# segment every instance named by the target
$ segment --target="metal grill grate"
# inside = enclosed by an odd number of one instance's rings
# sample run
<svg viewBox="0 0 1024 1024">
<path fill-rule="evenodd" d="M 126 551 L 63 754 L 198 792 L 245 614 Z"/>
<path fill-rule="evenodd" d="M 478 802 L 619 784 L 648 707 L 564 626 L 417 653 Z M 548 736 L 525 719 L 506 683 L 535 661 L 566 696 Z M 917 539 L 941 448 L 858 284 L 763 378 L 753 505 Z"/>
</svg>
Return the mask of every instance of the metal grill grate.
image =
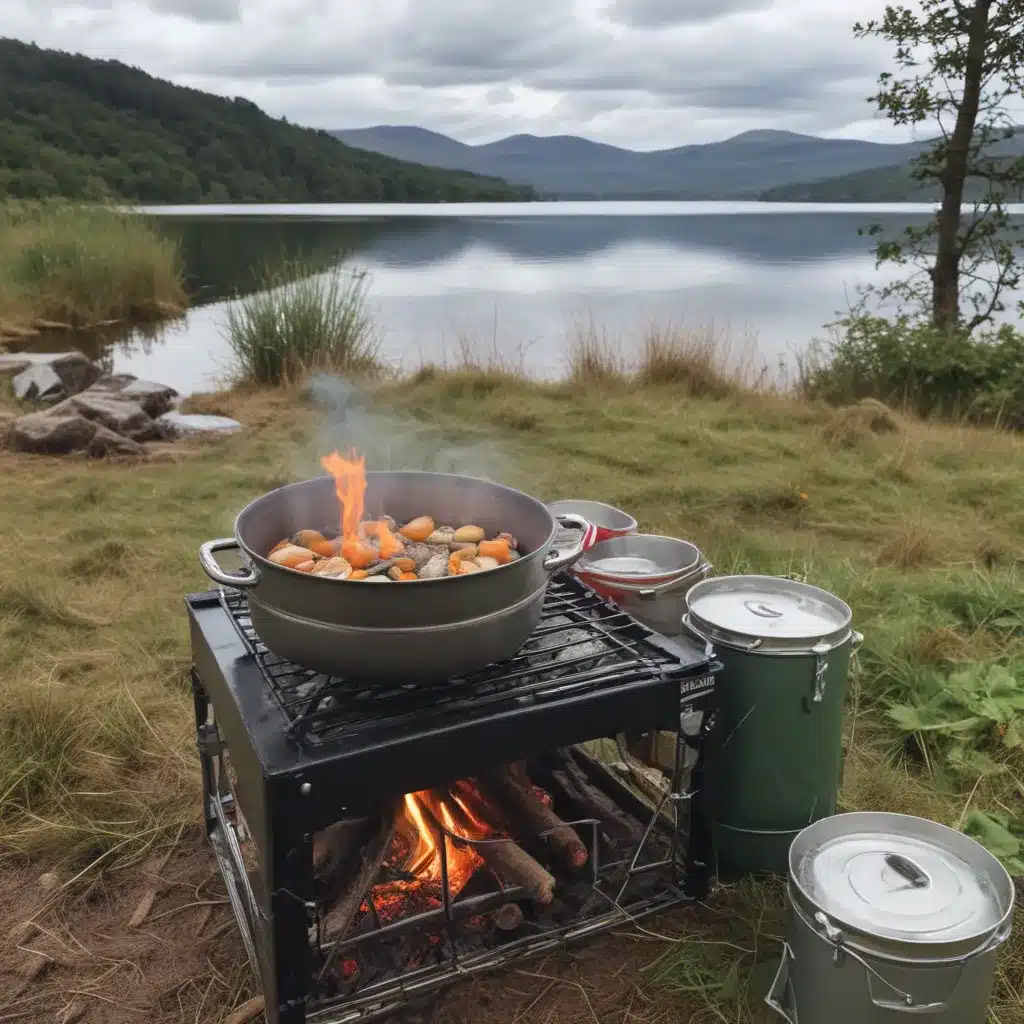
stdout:
<svg viewBox="0 0 1024 1024">
<path fill-rule="evenodd" d="M 221 589 L 221 600 L 289 720 L 291 737 L 309 746 L 356 736 L 365 744 L 378 731 L 392 733 L 403 728 L 419 730 L 493 714 L 511 708 L 626 683 L 692 677 L 693 669 L 661 638 L 571 577 L 561 576 L 550 583 L 539 627 L 515 656 L 472 675 L 442 683 L 375 686 L 357 684 L 301 668 L 268 651 L 253 629 L 244 592 Z"/>
</svg>

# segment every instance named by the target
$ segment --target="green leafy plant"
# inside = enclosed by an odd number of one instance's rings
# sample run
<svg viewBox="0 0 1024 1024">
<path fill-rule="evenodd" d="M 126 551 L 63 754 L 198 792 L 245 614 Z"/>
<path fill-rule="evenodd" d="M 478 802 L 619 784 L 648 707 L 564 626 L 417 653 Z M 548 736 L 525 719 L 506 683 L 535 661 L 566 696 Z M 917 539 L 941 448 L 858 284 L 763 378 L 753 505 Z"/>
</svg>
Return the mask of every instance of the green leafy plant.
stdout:
<svg viewBox="0 0 1024 1024">
<path fill-rule="evenodd" d="M 1009 668 L 998 664 L 980 664 L 966 667 L 946 677 L 932 673 L 923 678 L 918 689 L 899 702 L 891 702 L 887 716 L 905 733 L 914 737 L 933 774 L 947 768 L 957 775 L 983 775 L 1001 771 L 1002 765 L 997 757 L 1011 750 L 1024 750 L 1024 686 L 1019 675 Z"/>
<path fill-rule="evenodd" d="M 1011 820 L 1008 815 L 995 811 L 985 812 L 975 809 L 966 816 L 963 831 L 979 842 L 998 858 L 1012 875 L 1016 877 L 1024 876 L 1024 822 Z"/>
</svg>

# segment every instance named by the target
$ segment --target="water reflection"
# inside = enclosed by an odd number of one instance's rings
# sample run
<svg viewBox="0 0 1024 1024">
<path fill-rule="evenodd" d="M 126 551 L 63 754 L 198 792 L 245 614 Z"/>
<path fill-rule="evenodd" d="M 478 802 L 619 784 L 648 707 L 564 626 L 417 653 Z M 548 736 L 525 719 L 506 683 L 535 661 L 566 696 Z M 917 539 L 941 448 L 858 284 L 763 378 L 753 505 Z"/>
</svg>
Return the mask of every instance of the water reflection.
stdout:
<svg viewBox="0 0 1024 1024">
<path fill-rule="evenodd" d="M 878 279 L 867 239 L 858 236 L 857 228 L 878 219 L 891 231 L 925 214 L 876 215 L 855 208 L 847 212 L 799 213 L 707 212 L 692 216 L 621 214 L 616 216 L 442 217 L 377 217 L 366 219 L 224 217 L 162 218 L 161 225 L 180 240 L 194 306 L 183 320 L 139 329 L 115 329 L 74 342 L 110 367 L 166 382 L 185 392 L 209 387 L 228 371 L 228 349 L 224 335 L 226 299 L 255 289 L 261 268 L 284 259 L 301 259 L 322 270 L 349 256 L 370 271 L 370 290 L 385 359 L 406 366 L 449 359 L 465 339 L 509 353 L 521 352 L 528 370 L 550 376 L 563 372 L 566 337 L 574 320 L 592 318 L 627 350 L 648 321 L 717 325 L 739 337 L 755 331 L 766 363 L 807 344 L 865 282 Z M 67 336 L 36 339 L 49 349 L 69 347 Z"/>
</svg>

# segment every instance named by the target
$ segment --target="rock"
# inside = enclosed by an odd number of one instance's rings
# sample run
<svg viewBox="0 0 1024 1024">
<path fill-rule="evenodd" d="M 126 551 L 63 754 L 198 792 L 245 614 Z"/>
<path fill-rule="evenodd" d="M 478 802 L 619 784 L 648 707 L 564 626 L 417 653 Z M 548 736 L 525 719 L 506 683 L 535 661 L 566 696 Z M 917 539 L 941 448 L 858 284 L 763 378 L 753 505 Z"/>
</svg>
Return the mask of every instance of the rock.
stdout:
<svg viewBox="0 0 1024 1024">
<path fill-rule="evenodd" d="M 165 428 L 149 416 L 136 404 L 119 396 L 100 392 L 84 392 L 73 396 L 51 409 L 53 413 L 72 411 L 97 422 L 117 433 L 136 441 L 156 439 L 164 436 Z"/>
<path fill-rule="evenodd" d="M 136 401 L 149 416 L 156 418 L 162 416 L 170 411 L 178 394 L 176 390 L 165 385 L 153 382 L 140 380 L 134 380 L 121 390 L 121 396 Z"/>
<path fill-rule="evenodd" d="M 195 414 L 188 414 L 172 411 L 158 417 L 157 422 L 162 425 L 169 427 L 176 434 L 227 433 L 241 429 L 242 424 L 235 420 L 222 416 Z"/>
<path fill-rule="evenodd" d="M 447 572 L 447 559 L 442 555 L 433 555 L 419 571 L 419 577 L 422 579 L 437 579 L 445 576 Z"/>
<path fill-rule="evenodd" d="M 96 429 L 88 447 L 89 455 L 96 457 L 141 457 L 145 452 L 143 445 L 138 442 L 114 432 L 103 425 L 96 425 Z"/>
<path fill-rule="evenodd" d="M 39 402 L 57 401 L 66 396 L 65 384 L 49 364 L 37 364 L 28 367 L 13 378 L 11 384 L 14 395 L 18 400 Z"/>
<path fill-rule="evenodd" d="M 95 423 L 78 413 L 70 410 L 58 414 L 53 409 L 34 413 L 16 419 L 10 428 L 9 442 L 14 448 L 24 451 L 60 454 L 87 449 L 97 429 Z"/>
<path fill-rule="evenodd" d="M 66 392 L 70 395 L 74 395 L 86 389 L 100 377 L 102 372 L 100 368 L 79 351 L 53 354 L 41 354 L 40 361 L 50 366 L 63 382 Z"/>
<path fill-rule="evenodd" d="M 150 416 L 155 418 L 167 412 L 171 409 L 178 394 L 173 388 L 154 382 L 140 380 L 131 374 L 110 374 L 101 377 L 82 394 L 100 394 L 117 396 L 130 401 L 139 406 Z"/>
<path fill-rule="evenodd" d="M 111 374 L 103 375 L 87 388 L 84 393 L 93 394 L 120 395 L 127 386 L 135 382 L 137 378 L 131 374 L 123 373 L 121 374 Z"/>
<path fill-rule="evenodd" d="M 84 390 L 100 378 L 102 370 L 82 353 L 77 351 L 59 353 L 21 353 L 9 355 L 0 355 L 0 374 L 8 375 L 20 373 L 30 367 L 46 365 L 50 367 L 63 383 L 65 391 L 70 395 L 74 395 Z"/>
</svg>

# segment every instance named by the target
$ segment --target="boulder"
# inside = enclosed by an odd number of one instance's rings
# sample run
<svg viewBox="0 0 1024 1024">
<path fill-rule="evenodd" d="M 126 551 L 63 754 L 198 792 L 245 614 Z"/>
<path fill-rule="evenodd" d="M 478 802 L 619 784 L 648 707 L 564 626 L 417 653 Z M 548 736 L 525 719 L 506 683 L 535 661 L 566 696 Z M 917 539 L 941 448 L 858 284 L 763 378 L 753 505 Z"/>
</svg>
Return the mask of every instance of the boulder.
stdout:
<svg viewBox="0 0 1024 1024">
<path fill-rule="evenodd" d="M 85 392 L 74 395 L 49 411 L 56 414 L 75 413 L 97 422 L 118 434 L 136 441 L 144 441 L 163 437 L 165 429 L 158 422 L 147 415 L 138 405 L 117 395 L 94 392 Z"/>
<path fill-rule="evenodd" d="M 107 395 L 120 395 L 126 386 L 136 381 L 136 377 L 132 374 L 121 373 L 103 375 L 82 393 L 91 394 L 101 393 Z"/>
<path fill-rule="evenodd" d="M 101 425 L 97 425 L 88 447 L 89 455 L 96 457 L 108 457 L 112 456 L 127 457 L 140 457 L 144 454 L 145 450 L 142 444 L 121 435 Z"/>
<path fill-rule="evenodd" d="M 96 424 L 82 415 L 70 410 L 58 414 L 53 409 L 26 415 L 15 420 L 9 429 L 9 443 L 15 448 L 22 451 L 62 454 L 87 449 L 97 429 Z"/>
<path fill-rule="evenodd" d="M 66 396 L 65 383 L 49 364 L 39 363 L 28 367 L 13 378 L 11 385 L 15 398 L 24 401 L 33 401 L 38 403 L 50 401 L 58 401 Z"/>
<path fill-rule="evenodd" d="M 147 414 L 153 417 L 159 417 L 171 410 L 178 395 L 176 390 L 165 385 L 153 382 L 136 379 L 125 385 L 120 392 L 121 396 L 138 403 Z"/>
<path fill-rule="evenodd" d="M 18 374 L 31 367 L 47 365 L 60 378 L 67 394 L 74 395 L 84 390 L 100 378 L 102 370 L 82 353 L 77 351 L 59 353 L 20 353 L 0 356 L 0 373 L 5 375 Z"/>
<path fill-rule="evenodd" d="M 196 414 L 188 414 L 172 411 L 159 416 L 157 422 L 170 429 L 173 433 L 181 435 L 208 433 L 228 433 L 241 429 L 242 424 L 233 419 L 223 416 Z"/>
</svg>

